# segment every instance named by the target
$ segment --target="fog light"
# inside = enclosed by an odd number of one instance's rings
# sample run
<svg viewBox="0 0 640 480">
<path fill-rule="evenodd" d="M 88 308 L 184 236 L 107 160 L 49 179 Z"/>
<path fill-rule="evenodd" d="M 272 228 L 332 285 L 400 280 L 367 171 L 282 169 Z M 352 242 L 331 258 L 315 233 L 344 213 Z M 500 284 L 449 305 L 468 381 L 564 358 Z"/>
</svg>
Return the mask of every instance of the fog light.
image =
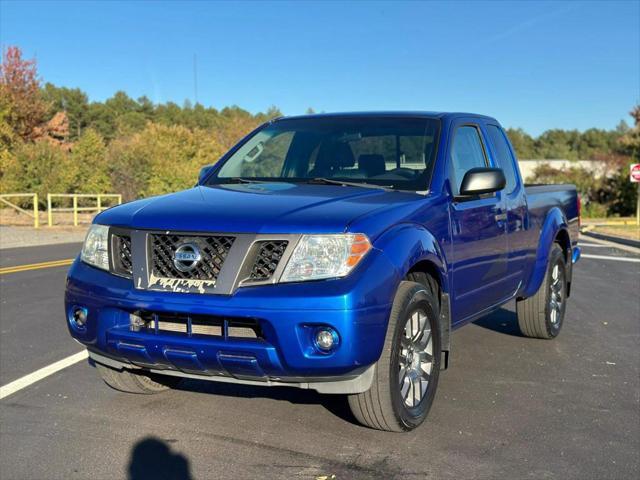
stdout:
<svg viewBox="0 0 640 480">
<path fill-rule="evenodd" d="M 88 310 L 83 307 L 74 307 L 72 310 L 70 321 L 75 328 L 82 330 L 85 328 L 88 316 Z"/>
<path fill-rule="evenodd" d="M 326 353 L 332 351 L 338 346 L 339 342 L 339 337 L 336 331 L 330 327 L 320 327 L 315 331 L 314 342 L 316 347 L 321 351 Z"/>
</svg>

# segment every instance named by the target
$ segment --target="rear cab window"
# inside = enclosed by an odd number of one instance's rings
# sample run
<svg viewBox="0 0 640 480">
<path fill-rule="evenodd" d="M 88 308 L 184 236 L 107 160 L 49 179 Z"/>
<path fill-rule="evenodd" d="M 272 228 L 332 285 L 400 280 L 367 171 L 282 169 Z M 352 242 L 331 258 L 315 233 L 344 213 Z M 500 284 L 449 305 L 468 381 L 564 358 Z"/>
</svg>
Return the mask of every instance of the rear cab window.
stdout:
<svg viewBox="0 0 640 480">
<path fill-rule="evenodd" d="M 492 145 L 494 154 L 499 166 L 503 171 L 506 179 L 506 183 L 505 192 L 508 194 L 513 192 L 518 185 L 515 161 L 508 143 L 506 135 L 500 126 L 489 124 L 486 127 L 487 134 Z"/>
</svg>

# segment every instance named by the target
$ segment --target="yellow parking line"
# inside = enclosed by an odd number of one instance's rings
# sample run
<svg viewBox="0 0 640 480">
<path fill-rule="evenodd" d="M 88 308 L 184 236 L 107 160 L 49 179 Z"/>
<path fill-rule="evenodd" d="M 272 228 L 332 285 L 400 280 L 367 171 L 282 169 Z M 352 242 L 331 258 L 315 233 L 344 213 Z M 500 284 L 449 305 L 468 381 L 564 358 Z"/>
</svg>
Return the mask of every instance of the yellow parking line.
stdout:
<svg viewBox="0 0 640 480">
<path fill-rule="evenodd" d="M 40 269 L 71 265 L 75 259 L 65 259 L 61 260 L 52 261 L 9 267 L 0 268 L 0 275 Z"/>
</svg>

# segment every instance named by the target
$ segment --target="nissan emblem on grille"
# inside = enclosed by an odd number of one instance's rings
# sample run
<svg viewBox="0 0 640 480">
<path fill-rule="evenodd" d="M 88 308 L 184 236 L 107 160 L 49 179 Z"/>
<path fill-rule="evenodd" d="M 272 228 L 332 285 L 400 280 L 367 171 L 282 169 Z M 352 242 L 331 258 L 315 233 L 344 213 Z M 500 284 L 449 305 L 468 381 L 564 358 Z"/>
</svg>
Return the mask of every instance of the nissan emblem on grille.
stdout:
<svg viewBox="0 0 640 480">
<path fill-rule="evenodd" d="M 182 272 L 188 272 L 194 269 L 200 261 L 202 257 L 201 256 L 200 250 L 196 244 L 192 243 L 188 243 L 178 246 L 173 256 L 173 263 L 176 269 Z"/>
<path fill-rule="evenodd" d="M 201 290 L 206 284 L 196 284 L 192 282 L 207 282 L 208 289 L 214 285 L 236 236 L 220 235 L 185 235 L 170 233 L 152 233 L 149 237 L 151 273 L 149 277 L 151 284 L 160 281 L 172 281 L 171 286 L 165 284 L 165 287 L 174 291 L 176 287 Z M 183 279 L 186 283 L 180 283 Z"/>
</svg>

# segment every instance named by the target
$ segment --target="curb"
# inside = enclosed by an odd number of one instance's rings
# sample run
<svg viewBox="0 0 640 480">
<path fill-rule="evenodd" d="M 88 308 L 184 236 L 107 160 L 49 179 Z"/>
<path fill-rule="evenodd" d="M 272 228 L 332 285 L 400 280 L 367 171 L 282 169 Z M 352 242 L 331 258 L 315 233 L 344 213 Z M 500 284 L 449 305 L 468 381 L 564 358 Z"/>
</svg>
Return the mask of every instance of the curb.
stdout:
<svg viewBox="0 0 640 480">
<path fill-rule="evenodd" d="M 609 241 L 610 242 L 637 248 L 640 248 L 640 241 L 629 239 L 598 233 L 587 231 L 581 231 L 580 234 L 585 236 L 589 236 L 597 239 Z"/>
</svg>

